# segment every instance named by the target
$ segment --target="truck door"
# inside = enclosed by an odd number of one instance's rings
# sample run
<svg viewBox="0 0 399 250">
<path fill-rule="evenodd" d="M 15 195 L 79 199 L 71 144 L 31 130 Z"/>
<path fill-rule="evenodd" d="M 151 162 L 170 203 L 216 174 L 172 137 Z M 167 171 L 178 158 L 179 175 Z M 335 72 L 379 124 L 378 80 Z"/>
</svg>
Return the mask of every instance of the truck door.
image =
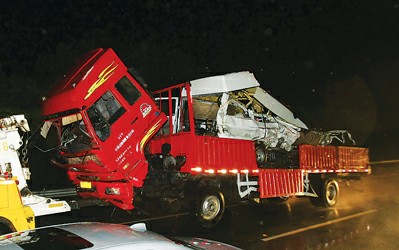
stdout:
<svg viewBox="0 0 399 250">
<path fill-rule="evenodd" d="M 131 172 L 135 169 L 140 172 L 145 176 L 147 170 L 137 170 L 141 162 L 145 161 L 143 150 L 145 144 L 156 131 L 156 129 L 162 125 L 159 114 L 151 97 L 138 89 L 127 76 L 123 76 L 117 83 L 108 90 L 91 106 L 87 110 L 87 115 L 98 139 L 101 149 L 102 161 L 112 168 L 116 168 L 127 176 L 137 176 Z"/>
</svg>

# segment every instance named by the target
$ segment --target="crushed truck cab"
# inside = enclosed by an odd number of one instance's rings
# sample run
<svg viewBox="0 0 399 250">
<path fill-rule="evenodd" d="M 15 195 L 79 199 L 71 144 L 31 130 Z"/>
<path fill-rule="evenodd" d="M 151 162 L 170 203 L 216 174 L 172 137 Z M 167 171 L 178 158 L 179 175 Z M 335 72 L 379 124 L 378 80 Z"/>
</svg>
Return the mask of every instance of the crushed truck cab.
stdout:
<svg viewBox="0 0 399 250">
<path fill-rule="evenodd" d="M 55 138 L 61 158 L 55 159 L 53 164 L 66 168 L 70 178 L 77 187 L 78 194 L 84 197 L 99 198 L 107 201 L 123 209 L 133 209 L 133 187 L 141 187 L 146 176 L 148 165 L 144 153 L 145 146 L 166 120 L 166 116 L 160 112 L 154 101 L 144 88 L 144 83 L 134 70 L 129 70 L 118 57 L 112 49 L 98 49 L 88 53 L 73 69 L 60 80 L 47 99 L 43 101 L 43 115 L 46 122 L 42 130 L 42 136 Z"/>
</svg>

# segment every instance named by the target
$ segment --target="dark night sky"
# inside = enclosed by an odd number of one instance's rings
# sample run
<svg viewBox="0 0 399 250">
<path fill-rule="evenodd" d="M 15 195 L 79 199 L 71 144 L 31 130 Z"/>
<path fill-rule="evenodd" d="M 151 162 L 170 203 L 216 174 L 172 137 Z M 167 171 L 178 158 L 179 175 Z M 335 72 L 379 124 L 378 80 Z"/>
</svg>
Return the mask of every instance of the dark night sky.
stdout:
<svg viewBox="0 0 399 250">
<path fill-rule="evenodd" d="M 372 1 L 368 0 L 324 1 L 271 0 L 231 1 L 142 1 L 74 1 L 41 0 L 35 1 L 9 1 L 0 9 L 0 73 L 2 114 L 24 113 L 36 123 L 40 118 L 40 97 L 46 95 L 53 82 L 68 69 L 77 57 L 88 51 L 98 47 L 112 47 L 129 66 L 134 66 L 145 78 L 151 89 L 155 89 L 188 80 L 211 75 L 246 70 L 252 71 L 263 87 L 288 106 L 310 127 L 329 129 L 349 129 L 360 144 L 371 147 L 374 159 L 398 159 L 399 121 L 397 116 L 399 84 L 399 0 Z"/>
</svg>

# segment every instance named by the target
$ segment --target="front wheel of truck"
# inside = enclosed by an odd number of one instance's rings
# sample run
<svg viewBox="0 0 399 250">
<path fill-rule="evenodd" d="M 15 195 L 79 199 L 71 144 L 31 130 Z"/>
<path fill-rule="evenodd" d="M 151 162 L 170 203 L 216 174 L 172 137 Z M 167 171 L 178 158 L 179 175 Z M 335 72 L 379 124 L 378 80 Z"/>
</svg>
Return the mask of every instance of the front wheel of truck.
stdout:
<svg viewBox="0 0 399 250">
<path fill-rule="evenodd" d="M 223 217 L 225 210 L 225 198 L 223 194 L 219 189 L 215 188 L 206 188 L 202 193 L 199 198 L 194 204 L 194 214 L 196 218 L 202 227 L 208 228 L 212 228 L 216 226 L 220 222 Z"/>
</svg>

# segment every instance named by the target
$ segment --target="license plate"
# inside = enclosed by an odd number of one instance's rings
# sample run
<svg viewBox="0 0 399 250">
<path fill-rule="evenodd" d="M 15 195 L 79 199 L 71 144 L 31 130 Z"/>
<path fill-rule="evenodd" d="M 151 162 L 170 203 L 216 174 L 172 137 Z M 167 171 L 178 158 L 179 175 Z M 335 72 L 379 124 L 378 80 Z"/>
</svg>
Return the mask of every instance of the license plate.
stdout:
<svg viewBox="0 0 399 250">
<path fill-rule="evenodd" d="M 91 182 L 89 182 L 81 181 L 80 183 L 80 187 L 83 188 L 89 189 L 93 187 L 92 186 Z"/>
</svg>

